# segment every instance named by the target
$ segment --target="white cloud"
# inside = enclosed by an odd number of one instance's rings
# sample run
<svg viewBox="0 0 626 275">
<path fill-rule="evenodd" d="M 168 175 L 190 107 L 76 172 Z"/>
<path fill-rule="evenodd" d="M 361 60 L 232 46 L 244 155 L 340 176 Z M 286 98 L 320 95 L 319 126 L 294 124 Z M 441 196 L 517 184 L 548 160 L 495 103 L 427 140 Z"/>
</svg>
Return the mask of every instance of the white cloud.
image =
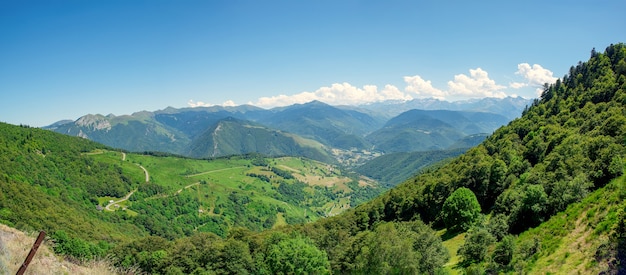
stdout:
<svg viewBox="0 0 626 275">
<path fill-rule="evenodd" d="M 414 98 L 408 94 L 406 94 L 399 90 L 396 86 L 387 84 L 385 86 L 381 92 L 382 97 L 381 100 L 393 99 L 400 100 L 411 100 Z"/>
<path fill-rule="evenodd" d="M 285 106 L 298 103 L 304 103 L 312 101 L 316 99 L 313 93 L 307 92 L 302 92 L 302 93 L 294 95 L 289 96 L 285 95 L 281 95 L 269 97 L 262 97 L 258 99 L 256 103 L 250 102 L 249 104 L 262 107 L 268 107 Z"/>
<path fill-rule="evenodd" d="M 522 87 L 531 86 L 536 87 L 536 92 L 539 97 L 543 91 L 543 83 L 551 83 L 555 82 L 557 78 L 553 76 L 553 72 L 549 70 L 544 68 L 538 64 L 534 64 L 531 66 L 527 63 L 518 63 L 518 69 L 515 74 L 522 76 L 527 82 L 514 82 L 509 84 L 510 87 L 514 89 L 518 89 Z"/>
<path fill-rule="evenodd" d="M 223 106 L 226 107 L 238 106 L 237 105 L 234 101 L 230 100 L 228 100 L 221 104 L 215 104 L 207 103 L 200 101 L 189 100 L 187 104 L 188 104 L 188 106 L 193 108 L 200 107 Z"/>
<path fill-rule="evenodd" d="M 553 82 L 556 78 L 552 77 L 552 72 L 535 63 L 532 67 L 526 63 L 520 63 L 516 74 L 522 76 L 526 81 L 512 82 L 507 86 L 497 84 L 495 80 L 491 79 L 486 71 L 480 68 L 470 69 L 468 74 L 456 74 L 453 80 L 447 82 L 447 89 L 441 89 L 434 87 L 432 81 L 424 79 L 418 75 L 402 77 L 406 85 L 403 90 L 399 89 L 394 85 L 388 84 L 381 89 L 374 85 L 365 85 L 359 88 L 346 82 L 333 84 L 329 86 L 322 87 L 313 92 L 307 91 L 292 95 L 280 95 L 260 98 L 255 102 L 249 102 L 249 104 L 267 108 L 306 103 L 314 100 L 318 100 L 333 105 L 351 105 L 364 104 L 388 100 L 410 100 L 414 98 L 435 98 L 445 100 L 452 100 L 491 97 L 502 98 L 507 96 L 506 89 L 520 89 L 530 86 L 539 88 L 537 92 L 541 93 L 541 88 L 545 82 Z M 227 101 L 222 106 L 232 106 L 235 102 Z M 205 104 L 196 101 L 195 105 Z M 190 106 L 194 103 L 190 100 Z"/>
<path fill-rule="evenodd" d="M 509 84 L 509 87 L 514 89 L 518 89 L 528 86 L 528 83 L 518 82 L 513 82 Z"/>
<path fill-rule="evenodd" d="M 198 107 L 207 107 L 214 106 L 213 104 L 207 103 L 200 101 L 189 100 L 187 104 L 188 104 L 188 106 L 193 108 Z"/>
<path fill-rule="evenodd" d="M 409 100 L 413 98 L 408 95 L 403 93 L 396 87 L 392 85 L 386 85 L 380 92 L 377 86 L 373 85 L 366 85 L 361 88 L 356 87 L 346 82 L 342 83 L 335 83 L 328 87 L 322 87 L 314 92 L 304 92 L 289 96 L 285 95 L 281 95 L 270 97 L 263 97 L 258 99 L 256 103 L 250 103 L 257 106 L 266 107 L 284 106 L 299 103 L 304 103 L 317 100 L 334 105 L 362 104 L 391 99 L 400 100 Z"/>
<path fill-rule="evenodd" d="M 537 64 L 532 65 L 532 67 L 527 63 L 518 64 L 518 70 L 516 74 L 520 75 L 527 80 L 529 85 L 536 86 L 543 86 L 544 83 L 551 83 L 555 82 L 557 78 L 553 76 L 553 72 L 542 67 L 541 65 Z"/>
<path fill-rule="evenodd" d="M 445 99 L 447 93 L 441 90 L 434 88 L 430 80 L 426 81 L 418 75 L 413 76 L 405 76 L 404 79 L 407 85 L 404 90 L 411 93 L 414 93 L 420 97 L 431 97 L 439 99 Z"/>
<path fill-rule="evenodd" d="M 475 69 L 470 69 L 470 76 L 459 74 L 454 76 L 454 80 L 448 82 L 448 94 L 455 96 L 466 97 L 495 97 L 500 98 L 507 97 L 505 93 L 501 91 L 507 87 L 495 83 L 495 81 L 489 78 L 488 73 L 480 68 Z"/>
</svg>

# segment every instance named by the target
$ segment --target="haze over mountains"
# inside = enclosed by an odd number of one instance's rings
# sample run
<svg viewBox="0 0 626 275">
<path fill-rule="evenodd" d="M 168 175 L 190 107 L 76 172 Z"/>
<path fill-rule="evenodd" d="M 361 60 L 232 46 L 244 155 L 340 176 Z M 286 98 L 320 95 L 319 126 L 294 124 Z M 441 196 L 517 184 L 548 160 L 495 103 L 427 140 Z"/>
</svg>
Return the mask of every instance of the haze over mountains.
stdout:
<svg viewBox="0 0 626 275">
<path fill-rule="evenodd" d="M 114 147 L 134 151 L 158 151 L 198 158 L 202 158 L 251 153 L 259 153 L 270 156 L 297 155 L 327 162 L 335 162 L 345 158 L 346 152 L 356 152 L 368 154 L 372 151 L 381 153 L 438 150 L 476 145 L 487 135 L 520 114 L 530 101 L 519 97 L 515 98 L 508 97 L 503 99 L 487 98 L 475 101 L 449 102 L 432 99 L 424 99 L 401 102 L 386 102 L 357 106 L 333 106 L 317 101 L 266 110 L 258 107 L 247 105 L 232 107 L 219 106 L 175 109 L 171 107 L 153 112 L 144 111 L 122 116 L 88 114 L 74 121 L 60 121 L 44 128 L 69 135 L 87 138 Z"/>
</svg>

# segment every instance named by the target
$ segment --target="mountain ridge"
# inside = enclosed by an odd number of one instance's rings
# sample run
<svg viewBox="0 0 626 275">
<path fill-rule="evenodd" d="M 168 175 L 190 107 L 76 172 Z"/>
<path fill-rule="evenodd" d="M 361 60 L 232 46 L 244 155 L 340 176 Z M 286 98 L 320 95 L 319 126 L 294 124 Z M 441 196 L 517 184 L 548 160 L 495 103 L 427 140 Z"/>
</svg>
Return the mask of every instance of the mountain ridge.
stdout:
<svg viewBox="0 0 626 275">
<path fill-rule="evenodd" d="M 396 116 L 403 112 L 414 109 L 429 110 L 444 110 L 465 111 L 488 112 L 499 114 L 504 116 L 511 120 L 520 116 L 520 112 L 526 106 L 532 103 L 532 99 L 527 99 L 520 97 L 515 97 L 509 96 L 504 98 L 492 98 L 488 97 L 479 99 L 473 99 L 454 101 L 447 101 L 434 98 L 415 99 L 399 101 L 395 100 L 391 100 L 366 104 L 358 105 L 358 107 L 382 113 L 389 117 Z"/>
<path fill-rule="evenodd" d="M 62 133 L 91 139 L 115 147 L 137 152 L 148 151 L 160 151 L 175 154 L 197 157 L 211 157 L 207 150 L 203 150 L 206 154 L 202 155 L 191 152 L 189 148 L 200 148 L 199 144 L 212 141 L 205 134 L 206 141 L 198 140 L 201 134 L 214 127 L 216 123 L 228 117 L 258 123 L 269 129 L 277 130 L 299 136 L 296 140 L 301 141 L 312 139 L 327 147 L 325 155 L 336 155 L 331 151 L 336 149 L 346 152 L 352 150 L 370 150 L 381 146 L 372 143 L 367 137 L 381 128 L 384 124 L 393 119 L 367 108 L 352 106 L 332 106 L 319 101 L 313 101 L 308 103 L 275 108 L 268 110 L 249 105 L 233 106 L 215 106 L 177 109 L 170 107 L 152 112 L 146 111 L 137 112 L 130 115 L 85 115 L 72 122 L 56 123 L 44 128 Z M 260 147 L 246 147 L 241 143 L 243 147 L 224 150 L 229 153 L 262 153 Z M 447 146 L 410 146 L 399 150 L 404 151 L 419 150 L 443 149 Z M 450 137 L 440 136 L 437 140 L 446 140 L 448 146 L 464 137 L 466 133 L 458 133 Z M 376 142 L 398 143 L 398 142 L 377 139 Z M 470 118 L 478 122 L 487 118 L 481 117 Z M 297 142 L 293 145 L 300 148 L 307 147 Z M 291 148 L 289 152 L 299 152 L 298 148 Z M 318 160 L 329 161 L 324 155 Z M 269 147 L 281 147 L 281 144 L 273 144 Z M 490 125 L 489 133 L 497 126 Z M 448 133 L 458 132 L 451 129 Z M 407 142 L 417 138 L 408 138 Z M 504 119 L 501 124 L 505 124 Z"/>
<path fill-rule="evenodd" d="M 232 117 L 228 117 L 218 121 L 204 132 L 194 139 L 187 149 L 187 155 L 196 158 L 225 156 L 230 155 L 239 155 L 252 152 L 270 156 L 298 155 L 331 163 L 335 160 L 328 154 L 323 145 L 312 140 L 304 139 L 300 139 L 292 134 L 282 132 L 278 130 L 274 130 L 257 123 Z"/>
<path fill-rule="evenodd" d="M 487 113 L 464 111 L 434 110 L 423 110 L 413 109 L 405 112 L 391 119 L 380 129 L 366 136 L 366 139 L 373 144 L 377 144 L 377 149 L 387 152 L 408 152 L 417 151 L 440 150 L 447 149 L 454 144 L 466 137 L 478 134 L 489 134 L 502 125 L 507 124 L 507 119 L 503 116 Z"/>
</svg>

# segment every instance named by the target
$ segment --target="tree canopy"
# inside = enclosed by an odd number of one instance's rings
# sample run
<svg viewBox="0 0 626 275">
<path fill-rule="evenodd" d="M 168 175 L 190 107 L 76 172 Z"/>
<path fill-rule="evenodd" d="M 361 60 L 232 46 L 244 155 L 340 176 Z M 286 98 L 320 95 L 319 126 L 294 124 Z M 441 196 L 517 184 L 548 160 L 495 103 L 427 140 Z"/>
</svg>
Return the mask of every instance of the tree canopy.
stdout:
<svg viewBox="0 0 626 275">
<path fill-rule="evenodd" d="M 453 192 L 445 201 L 442 208 L 442 218 L 447 228 L 452 231 L 465 231 L 467 230 L 478 221 L 481 212 L 481 208 L 475 195 L 469 188 L 461 187 Z"/>
</svg>

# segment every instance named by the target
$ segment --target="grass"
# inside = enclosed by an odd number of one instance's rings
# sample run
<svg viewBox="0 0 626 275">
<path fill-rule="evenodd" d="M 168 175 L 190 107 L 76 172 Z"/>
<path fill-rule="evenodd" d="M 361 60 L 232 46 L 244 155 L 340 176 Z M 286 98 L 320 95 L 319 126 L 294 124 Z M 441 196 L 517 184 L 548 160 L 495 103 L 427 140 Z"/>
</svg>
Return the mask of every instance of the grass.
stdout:
<svg viewBox="0 0 626 275">
<path fill-rule="evenodd" d="M 328 187 L 335 193 L 349 194 L 352 190 L 347 185 L 352 179 L 341 175 L 341 170 L 328 164 L 298 157 L 267 158 L 267 164 L 291 172 L 296 179 L 284 179 L 275 174 L 265 167 L 254 166 L 251 160 L 244 157 L 220 158 L 208 160 L 203 160 L 172 157 L 159 157 L 128 153 L 123 162 L 122 153 L 113 151 L 99 151 L 89 155 L 99 161 L 112 164 L 120 164 L 125 174 L 131 175 L 134 182 L 141 183 L 145 181 L 144 171 L 138 165 L 142 166 L 149 172 L 150 178 L 149 184 L 156 184 L 167 188 L 168 193 L 146 199 L 162 199 L 182 193 L 189 193 L 200 201 L 200 215 L 220 216 L 224 213 L 223 209 L 216 215 L 215 208 L 228 204 L 229 193 L 236 192 L 249 197 L 252 201 L 246 206 L 251 210 L 269 205 L 285 210 L 277 218 L 276 224 L 286 223 L 289 217 L 314 221 L 320 217 L 318 213 L 329 213 L 333 215 L 339 214 L 350 207 L 350 196 L 342 195 L 333 201 L 328 198 L 324 207 L 307 207 L 303 205 L 289 205 L 278 199 L 279 195 L 275 188 L 279 179 L 285 182 L 294 182 L 298 180 L 310 185 L 306 191 L 314 195 L 314 186 Z M 115 210 L 125 209 L 129 215 L 137 216 L 136 212 L 132 211 L 133 201 L 125 201 L 119 203 Z M 121 198 L 103 197 L 97 201 L 104 207 L 111 200 L 117 201 Z M 270 177 L 272 182 L 266 182 L 254 177 L 248 176 L 250 173 Z"/>
<path fill-rule="evenodd" d="M 449 251 L 450 257 L 449 261 L 443 267 L 451 274 L 463 274 L 463 269 L 457 265 L 460 263 L 460 255 L 457 254 L 458 249 L 464 244 L 465 238 L 466 233 L 455 234 L 449 234 L 445 228 L 441 230 L 436 233 L 442 238 L 444 247 Z"/>
<path fill-rule="evenodd" d="M 564 211 L 554 216 L 548 221 L 535 228 L 522 233 L 518 239 L 518 244 L 535 238 L 539 240 L 541 244 L 540 250 L 526 266 L 525 271 L 532 273 L 543 274 L 549 273 L 556 274 L 599 274 L 608 268 L 608 262 L 597 262 L 595 257 L 600 249 L 610 242 L 610 236 L 616 227 L 618 219 L 617 213 L 620 207 L 624 207 L 624 199 L 626 195 L 626 176 L 621 176 L 605 186 L 593 192 L 579 203 L 572 204 Z"/>
<path fill-rule="evenodd" d="M 287 223 L 284 217 L 284 213 L 280 213 L 280 212 L 276 214 L 276 222 L 273 227 L 273 229 L 275 229 L 279 227 L 287 225 Z"/>
<path fill-rule="evenodd" d="M 106 197 L 102 197 L 98 198 L 98 201 L 99 205 L 103 206 L 103 207 L 107 205 L 110 201 L 115 201 L 120 199 L 121 198 L 116 198 L 108 196 L 104 196 Z"/>
<path fill-rule="evenodd" d="M 106 259 L 101 259 L 79 264 L 65 260 L 61 257 L 53 254 L 50 241 L 44 241 L 37 251 L 26 271 L 26 274 L 99 274 L 103 275 L 108 274 L 137 274 L 135 270 L 121 270 L 115 267 Z M 2 224 L 0 224 L 0 274 L 15 274 L 21 266 L 35 241 L 36 234 L 28 234 Z"/>
<path fill-rule="evenodd" d="M 313 186 L 329 187 L 333 187 L 338 191 L 340 190 L 346 193 L 352 191 L 346 184 L 353 180 L 342 175 L 340 170 L 332 166 L 322 162 L 305 160 L 295 157 L 283 157 L 275 159 L 273 163 L 280 168 L 292 172 L 294 176 L 300 181 Z"/>
</svg>

